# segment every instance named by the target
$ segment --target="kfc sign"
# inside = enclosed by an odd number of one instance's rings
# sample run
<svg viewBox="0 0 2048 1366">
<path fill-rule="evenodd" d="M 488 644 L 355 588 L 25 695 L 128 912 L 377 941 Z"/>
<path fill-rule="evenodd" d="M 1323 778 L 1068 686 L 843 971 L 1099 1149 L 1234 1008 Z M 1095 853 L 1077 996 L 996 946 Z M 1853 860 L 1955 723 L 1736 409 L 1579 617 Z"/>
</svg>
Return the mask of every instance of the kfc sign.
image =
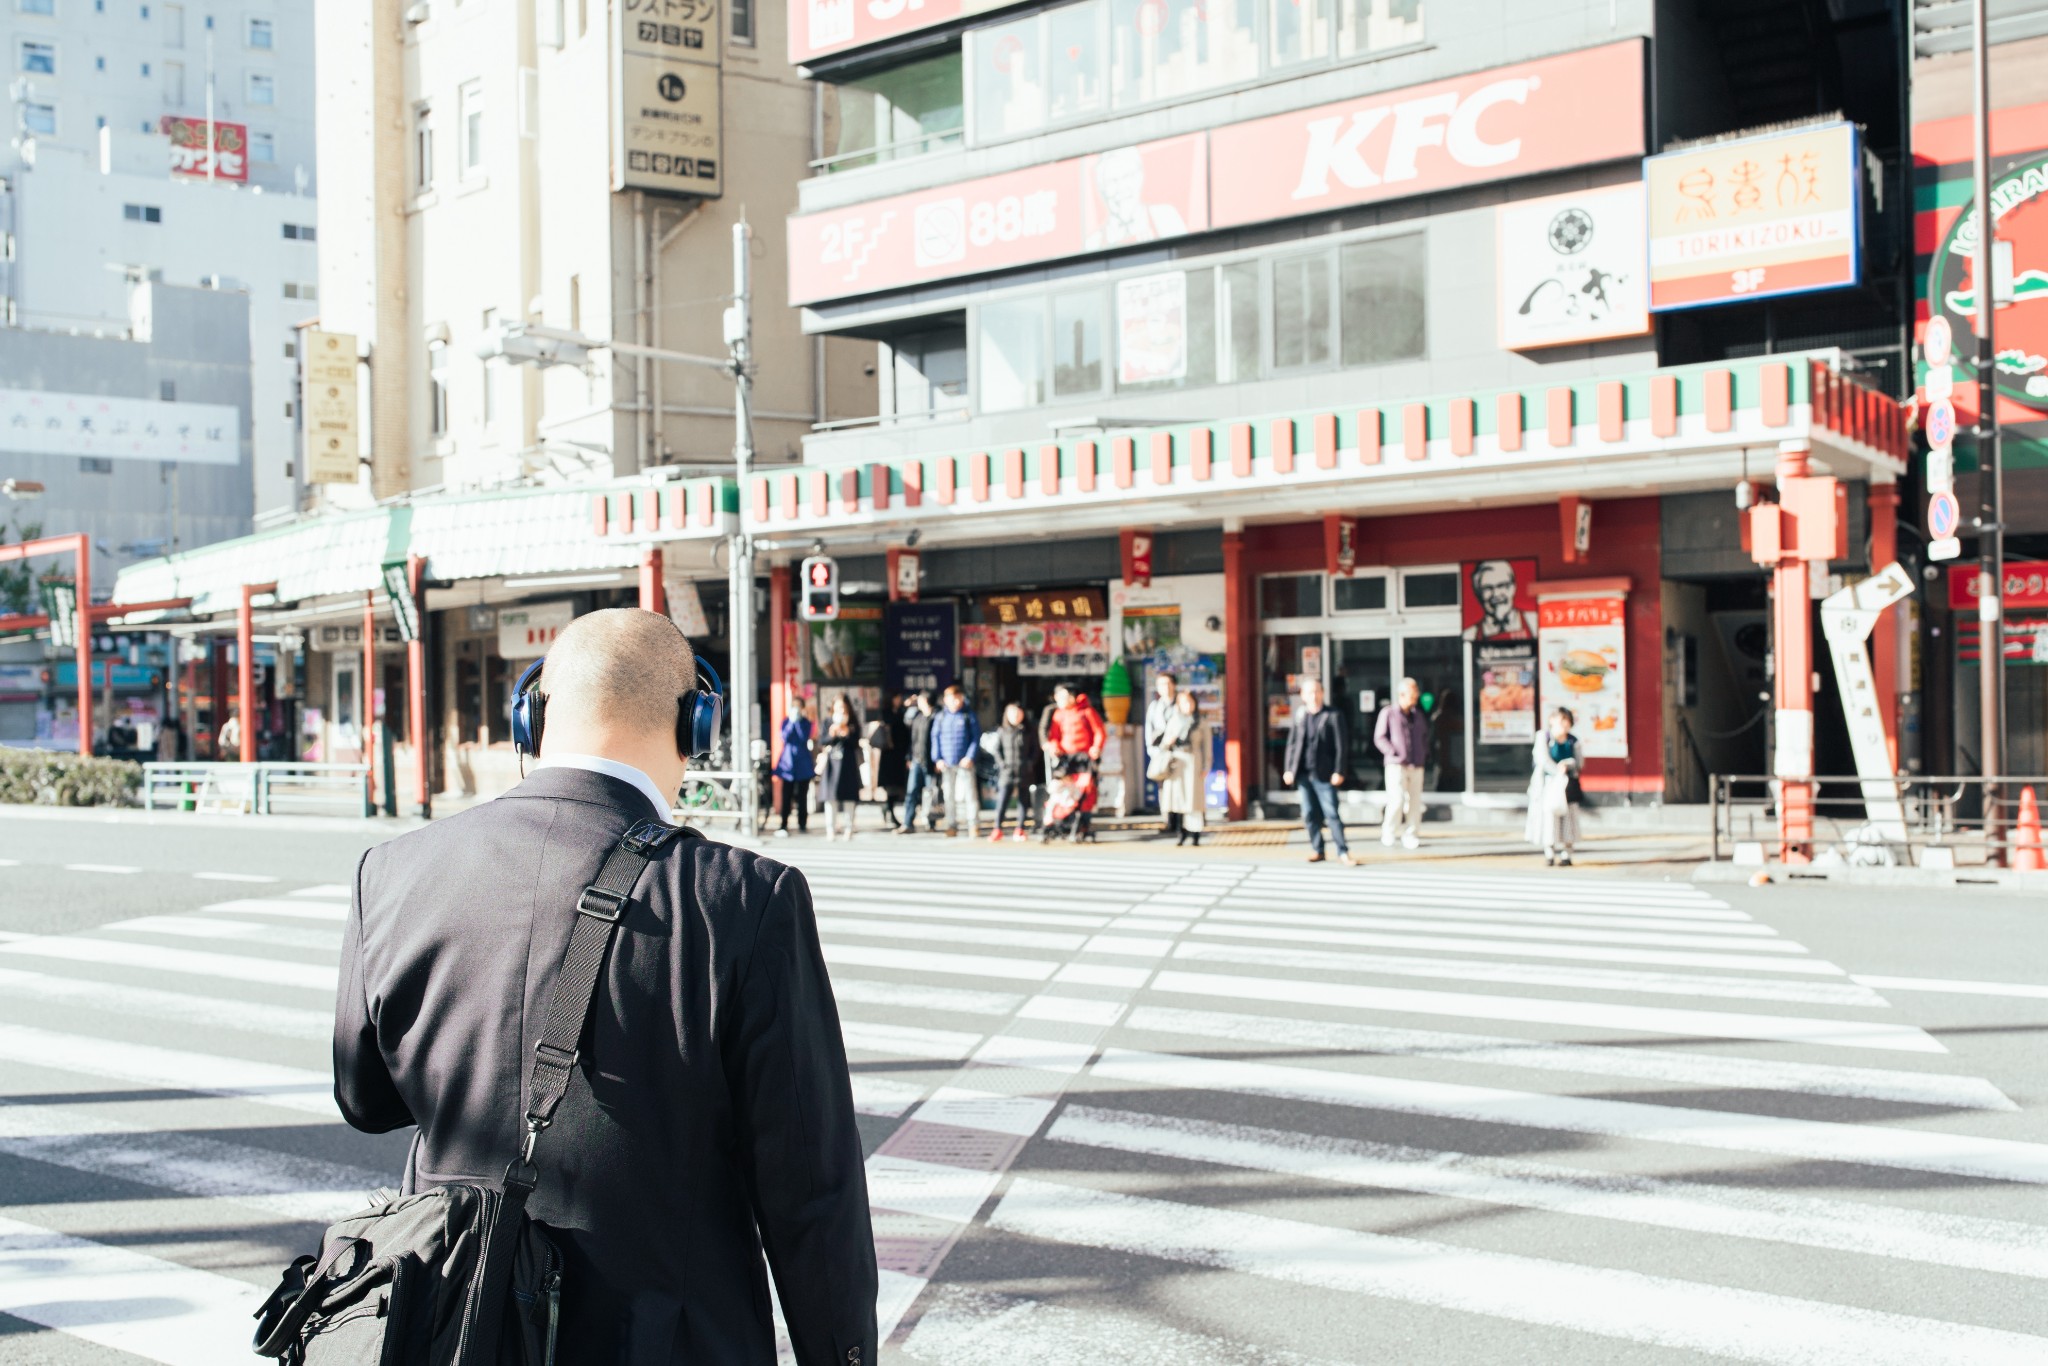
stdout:
<svg viewBox="0 0 2048 1366">
<path fill-rule="evenodd" d="M 1014 171 L 789 220 L 790 302 L 805 304 L 1177 237 L 1209 228 L 1207 140 L 1197 133 Z"/>
<path fill-rule="evenodd" d="M 1643 51 L 1640 39 L 1219 128 L 1210 135 L 1214 184 L 1213 227 L 1225 227 L 1640 155 L 1644 149 Z"/>
<path fill-rule="evenodd" d="M 171 173 L 180 176 L 247 183 L 248 175 L 248 141 L 246 124 L 214 121 L 211 152 L 208 147 L 207 120 L 165 115 L 160 122 L 161 131 L 169 137 L 171 145 Z"/>
</svg>

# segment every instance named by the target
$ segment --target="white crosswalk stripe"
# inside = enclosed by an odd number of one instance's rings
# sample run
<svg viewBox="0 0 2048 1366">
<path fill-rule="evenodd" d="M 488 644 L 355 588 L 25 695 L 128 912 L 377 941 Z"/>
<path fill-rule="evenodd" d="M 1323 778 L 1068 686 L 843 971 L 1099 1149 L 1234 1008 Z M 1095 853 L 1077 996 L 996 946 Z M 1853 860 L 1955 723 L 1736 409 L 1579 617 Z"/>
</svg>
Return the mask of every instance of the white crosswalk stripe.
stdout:
<svg viewBox="0 0 2048 1366">
<path fill-rule="evenodd" d="M 1625 1363 L 1646 1352 L 1765 1362 L 1995 1363 L 2048 1360 L 2048 1322 L 1999 1285 L 2048 1281 L 2048 1146 L 2013 1137 L 2019 1104 L 1919 1025 L 1909 1007 L 1938 993 L 2036 1000 L 2048 987 L 1856 974 L 1693 886 L 1375 869 L 1356 874 L 1067 850 L 986 851 L 910 842 L 777 849 L 809 873 L 871 1155 L 888 1359 L 972 1366 L 1009 1360 L 1298 1366 L 1466 1357 L 1448 1349 L 1481 1322 L 1552 1334 L 1549 1359 Z M 209 1260 L 168 1225 L 159 1242 L 131 1237 L 117 1212 L 141 1190 L 188 1222 L 243 1228 L 287 1251 L 397 1173 L 358 1159 L 333 1110 L 326 1043 L 348 887 L 280 885 L 261 894 L 117 922 L 87 933 L 0 938 L 0 1172 L 47 1173 L 0 1197 L 0 1311 L 154 1362 L 214 1362 L 242 1357 L 261 1268 Z M 90 1190 L 106 1222 L 40 1200 L 46 1181 Z M 1158 1319 L 1175 1286 L 1198 1284 L 1201 1312 Z M 1047 1278 L 1035 1249 L 1062 1248 L 1072 1271 Z M 1237 1323 L 1272 1325 L 1287 1345 L 1254 1340 Z M 1089 1292 L 1091 1276 L 1136 1288 L 1128 1297 Z M 1982 1194 L 1952 1209 L 1934 1197 L 1952 1189 Z M 971 1243 L 970 1282 L 948 1270 Z"/>
</svg>

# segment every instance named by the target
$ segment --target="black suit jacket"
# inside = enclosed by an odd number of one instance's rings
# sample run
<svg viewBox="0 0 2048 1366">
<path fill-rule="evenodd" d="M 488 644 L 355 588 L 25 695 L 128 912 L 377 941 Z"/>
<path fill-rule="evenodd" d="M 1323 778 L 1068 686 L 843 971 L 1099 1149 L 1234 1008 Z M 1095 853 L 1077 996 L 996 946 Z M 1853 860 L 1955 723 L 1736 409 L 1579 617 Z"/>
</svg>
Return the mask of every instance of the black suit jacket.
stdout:
<svg viewBox="0 0 2048 1366">
<path fill-rule="evenodd" d="M 1297 787 L 1311 780 L 1328 781 L 1335 775 L 1345 771 L 1348 760 L 1346 738 L 1342 719 L 1333 707 L 1326 705 L 1314 713 L 1298 705 L 1290 729 L 1286 746 L 1283 771 L 1294 773 Z"/>
<path fill-rule="evenodd" d="M 685 836 L 645 870 L 604 965 L 576 1079 L 536 1151 L 540 1180 L 528 1209 L 564 1242 L 563 1359 L 578 1363 L 773 1363 L 775 1341 L 762 1253 L 765 1246 L 798 1362 L 875 1363 L 877 1275 L 863 1165 L 840 1029 L 804 878 L 796 871 L 741 849 Z M 337 1103 L 352 1126 L 378 1133 L 417 1123 L 406 1187 L 461 1181 L 496 1184 L 518 1147 L 528 1070 L 581 889 L 592 881 L 621 832 L 651 814 L 643 793 L 616 778 L 575 769 L 542 769 L 505 796 L 370 849 L 359 866 L 344 942 L 334 1048 Z"/>
</svg>

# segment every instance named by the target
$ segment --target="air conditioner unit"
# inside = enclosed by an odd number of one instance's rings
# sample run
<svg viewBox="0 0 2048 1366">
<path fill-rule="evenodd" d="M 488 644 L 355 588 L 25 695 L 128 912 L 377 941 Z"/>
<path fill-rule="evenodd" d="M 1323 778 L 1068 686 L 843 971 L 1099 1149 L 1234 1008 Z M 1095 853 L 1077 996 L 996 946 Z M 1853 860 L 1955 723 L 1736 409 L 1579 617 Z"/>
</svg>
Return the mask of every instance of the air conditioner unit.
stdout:
<svg viewBox="0 0 2048 1366">
<path fill-rule="evenodd" d="M 406 7 L 402 13 L 402 19 L 405 24 L 415 26 L 427 21 L 431 12 L 429 4 L 424 0 L 418 1 Z"/>
</svg>

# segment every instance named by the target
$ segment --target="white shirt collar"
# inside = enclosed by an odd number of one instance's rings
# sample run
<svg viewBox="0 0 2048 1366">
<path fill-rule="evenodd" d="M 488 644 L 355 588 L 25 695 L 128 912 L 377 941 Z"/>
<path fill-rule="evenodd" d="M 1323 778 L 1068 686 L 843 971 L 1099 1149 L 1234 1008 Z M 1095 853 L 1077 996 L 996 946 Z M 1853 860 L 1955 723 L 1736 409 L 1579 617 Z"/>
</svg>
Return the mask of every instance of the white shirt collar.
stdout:
<svg viewBox="0 0 2048 1366">
<path fill-rule="evenodd" d="M 570 768 L 599 773 L 628 783 L 643 793 L 655 808 L 659 819 L 665 822 L 670 818 L 671 805 L 650 777 L 638 767 L 600 756 L 576 753 L 547 754 L 534 765 L 534 772 L 550 768 Z"/>
</svg>

